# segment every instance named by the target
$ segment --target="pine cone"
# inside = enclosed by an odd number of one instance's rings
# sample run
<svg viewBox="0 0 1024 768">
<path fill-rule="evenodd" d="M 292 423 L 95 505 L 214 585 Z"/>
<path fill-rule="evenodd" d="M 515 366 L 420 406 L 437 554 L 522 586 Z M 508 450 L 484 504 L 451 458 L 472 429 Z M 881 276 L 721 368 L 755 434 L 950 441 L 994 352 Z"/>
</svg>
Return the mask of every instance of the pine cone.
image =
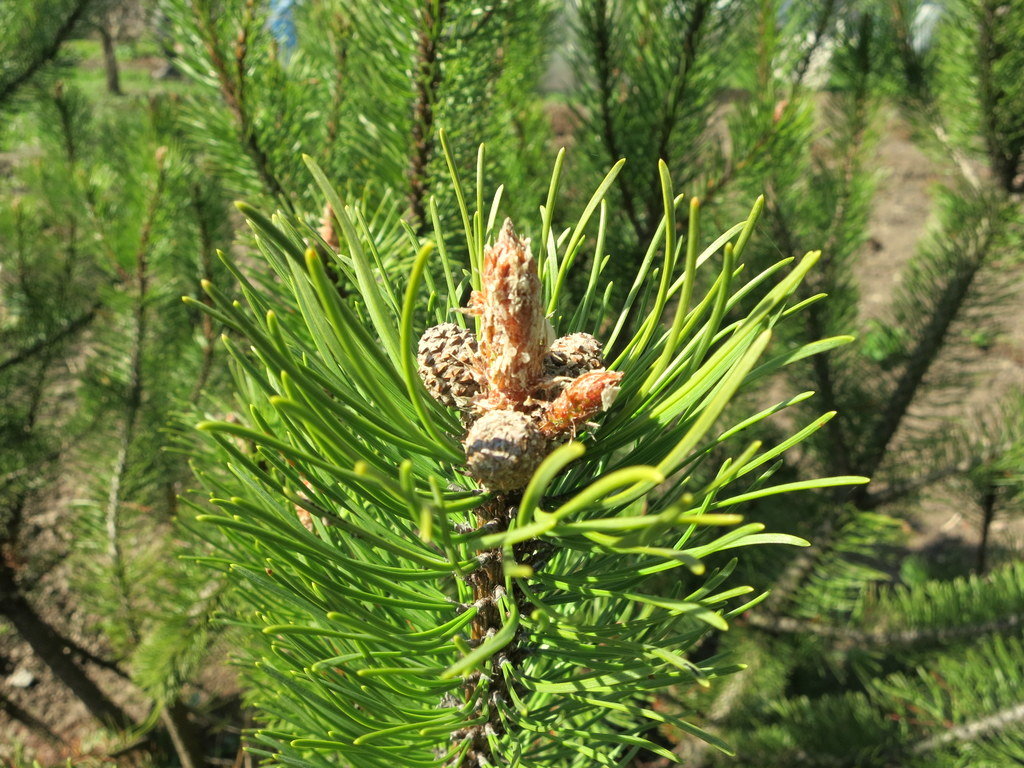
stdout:
<svg viewBox="0 0 1024 768">
<path fill-rule="evenodd" d="M 469 430 L 464 443 L 469 474 L 491 490 L 507 491 L 524 488 L 547 453 L 546 441 L 527 414 L 516 411 L 496 410 L 483 414 Z"/>
<path fill-rule="evenodd" d="M 574 379 L 582 374 L 604 367 L 604 359 L 601 355 L 601 343 L 589 334 L 579 333 L 564 336 L 553 343 L 544 358 L 544 372 L 549 376 L 568 376 Z"/>
<path fill-rule="evenodd" d="M 545 373 L 549 376 L 562 376 L 575 378 L 589 371 L 603 368 L 602 345 L 597 339 L 588 333 L 578 332 L 557 339 L 551 346 L 544 359 Z"/>
<path fill-rule="evenodd" d="M 480 392 L 481 387 L 478 372 L 479 358 L 478 343 L 473 333 L 453 323 L 444 323 L 427 329 L 419 340 L 417 357 L 419 365 L 418 372 L 428 391 L 437 401 L 449 407 L 467 411 L 471 399 Z"/>
<path fill-rule="evenodd" d="M 544 367 L 545 377 L 538 385 L 533 394 L 534 400 L 550 402 L 557 398 L 573 380 L 586 373 L 604 368 L 601 343 L 589 333 L 579 332 L 559 338 L 553 343 L 544 357 Z"/>
</svg>

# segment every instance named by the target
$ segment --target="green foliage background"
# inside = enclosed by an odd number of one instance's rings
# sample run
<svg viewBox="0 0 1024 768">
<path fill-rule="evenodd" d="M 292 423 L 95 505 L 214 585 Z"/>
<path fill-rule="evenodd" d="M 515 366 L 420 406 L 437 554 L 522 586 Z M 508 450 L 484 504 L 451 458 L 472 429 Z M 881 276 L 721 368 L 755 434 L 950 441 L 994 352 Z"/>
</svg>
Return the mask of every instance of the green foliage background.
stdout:
<svg viewBox="0 0 1024 768">
<path fill-rule="evenodd" d="M 321 765 L 345 750 L 300 741 L 339 741 L 402 722 L 394 712 L 359 731 L 351 679 L 328 696 L 313 668 L 328 657 L 326 603 L 347 603 L 324 559 L 353 544 L 330 525 L 309 534 L 291 513 L 300 501 L 330 510 L 354 503 L 325 478 L 342 466 L 348 484 L 403 519 L 401 546 L 431 559 L 406 497 L 429 491 L 437 531 L 476 502 L 458 471 L 455 418 L 411 397 L 396 328 L 421 330 L 463 303 L 498 210 L 532 236 L 559 332 L 593 330 L 631 378 L 582 461 L 554 479 L 539 508 L 626 464 L 614 451 L 639 441 L 630 462 L 655 466 L 705 405 L 665 406 L 670 392 L 724 346 L 782 260 L 821 248 L 817 265 L 786 299 L 795 309 L 776 325 L 765 358 L 789 364 L 739 391 L 712 425 L 721 435 L 785 391 L 786 413 L 745 426 L 765 446 L 782 445 L 799 424 L 818 426 L 773 474 L 772 483 L 807 484 L 822 476 L 871 476 L 870 486 L 747 499 L 743 514 L 774 532 L 811 540 L 811 548 L 753 547 L 708 564 L 768 598 L 714 633 L 692 615 L 670 643 L 683 670 L 655 695 L 633 680 L 595 721 L 575 692 L 559 717 L 539 704 L 506 713 L 522 729 L 570 728 L 581 749 L 537 753 L 550 764 L 825 765 L 1003 766 L 1021 760 L 1022 688 L 1018 673 L 1022 589 L 1018 544 L 995 532 L 1019 519 L 1022 443 L 1020 393 L 975 408 L 985 356 L 1012 320 L 1021 245 L 1020 41 L 1024 38 L 1024 3 L 980 0 L 950 2 L 929 39 L 925 4 L 910 0 L 879 3 L 665 0 L 313 2 L 298 6 L 298 48 L 283 51 L 266 28 L 267 8 L 246 0 L 170 0 L 147 6 L 139 30 L 120 30 L 124 98 L 105 95 L 95 28 L 111 26 L 129 4 L 50 0 L 0 9 L 0 396 L 0 540 L 3 622 L 108 731 L 105 752 L 140 738 L 157 764 L 197 766 L 212 755 L 233 760 L 239 740 L 221 735 L 245 719 L 195 686 L 228 647 L 235 648 L 264 728 L 257 747 Z M 897 116 L 941 173 L 928 229 L 879 319 L 864 321 L 861 270 L 883 173 L 877 152 Z M 762 274 L 750 295 L 729 300 L 727 270 L 693 270 L 692 297 L 711 297 L 693 327 L 675 307 L 694 229 L 737 236 L 758 194 L 765 204 L 730 291 Z M 554 625 L 523 615 L 516 621 L 543 637 L 577 603 L 594 612 L 592 647 L 557 645 L 563 666 L 530 669 L 533 679 L 555 679 L 569 662 L 596 669 L 605 624 L 641 609 L 548 583 Z M 962 563 L 909 553 L 906 523 L 937 502 L 962 512 L 979 531 Z M 346 201 L 356 239 L 330 224 L 346 247 L 318 273 L 306 250 L 326 255 L 327 188 Z M 255 448 L 266 435 L 307 448 L 359 444 L 332 458 L 331 470 Z M 723 445 L 711 445 L 686 489 L 708 489 L 743 463 Z M 192 520 L 238 510 L 237 496 L 276 544 Z M 89 622 L 73 628 L 47 609 L 46 588 L 64 580 Z M 451 644 L 413 684 L 434 694 L 453 684 L 434 679 L 461 656 Z M 59 509 L 60 547 L 35 547 L 38 509 Z M 384 291 L 373 313 L 368 280 L 347 257 L 358 240 Z M 700 577 L 654 579 L 659 594 L 681 601 Z M 24 725 L 33 700 L 3 690 L 0 709 Z M 224 500 L 216 513 L 193 488 L 188 459 Z M 153 81 L 147 73 L 166 48 L 185 78 Z M 642 555 L 622 552 L 584 567 L 597 578 Z M 852 332 L 857 341 L 803 357 L 792 351 Z M 200 419 L 223 425 L 216 450 L 191 430 Z M 367 381 L 386 382 L 388 420 L 364 408 L 378 393 Z M 584 733 L 626 745 L 620 756 L 592 749 Z M 336 434 L 335 411 L 371 432 Z M 728 758 L 692 735 L 696 728 L 737 752 Z M 301 156 L 312 156 L 330 184 L 316 184 Z M 616 169 L 600 203 L 586 207 L 610 167 Z M 314 634 L 254 631 L 267 625 L 315 628 Z M 415 447 L 410 474 L 384 478 Z M 411 270 L 423 283 L 407 304 L 404 290 Z M 393 341 L 383 360 L 369 339 L 378 334 Z M 747 671 L 719 679 L 713 673 L 739 661 Z M 341 328 L 340 349 L 324 346 L 330 328 Z M 560 169 L 557 195 L 548 191 L 551 162 Z M 305 547 L 284 565 L 285 540 Z M 683 547 L 665 534 L 645 547 Z M 335 302 L 352 315 L 326 321 Z M 562 87 L 543 91 L 560 65 Z M 616 659 L 645 653 L 621 644 Z M 448 162 L 437 130 L 448 130 Z"/>
</svg>

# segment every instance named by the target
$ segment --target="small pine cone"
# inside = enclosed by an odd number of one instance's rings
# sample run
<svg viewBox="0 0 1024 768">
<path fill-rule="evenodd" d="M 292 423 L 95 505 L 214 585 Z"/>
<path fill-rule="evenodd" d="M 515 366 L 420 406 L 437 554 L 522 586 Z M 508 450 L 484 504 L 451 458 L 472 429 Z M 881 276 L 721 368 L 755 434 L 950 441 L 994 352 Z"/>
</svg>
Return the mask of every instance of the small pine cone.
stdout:
<svg viewBox="0 0 1024 768">
<path fill-rule="evenodd" d="M 481 389 L 477 371 L 478 361 L 478 343 L 473 333 L 453 323 L 444 323 L 427 329 L 419 340 L 417 357 L 419 365 L 418 372 L 428 391 L 437 401 L 449 407 L 466 410 L 471 400 Z"/>
<path fill-rule="evenodd" d="M 577 427 L 600 412 L 608 410 L 619 391 L 619 383 L 623 375 L 621 372 L 599 370 L 586 373 L 569 383 L 559 396 L 548 406 L 540 420 L 539 429 L 545 437 L 553 439 L 568 433 L 574 433 Z"/>
<path fill-rule="evenodd" d="M 575 378 L 588 371 L 604 368 L 602 343 L 588 333 L 580 332 L 562 337 L 553 342 L 544 359 L 545 373 L 549 376 L 558 376 Z"/>
<path fill-rule="evenodd" d="M 464 443 L 469 474 L 489 489 L 501 491 L 508 491 L 525 487 L 546 454 L 546 441 L 528 416 L 521 412 L 506 410 L 488 411 L 478 419 L 469 430 Z"/>
</svg>

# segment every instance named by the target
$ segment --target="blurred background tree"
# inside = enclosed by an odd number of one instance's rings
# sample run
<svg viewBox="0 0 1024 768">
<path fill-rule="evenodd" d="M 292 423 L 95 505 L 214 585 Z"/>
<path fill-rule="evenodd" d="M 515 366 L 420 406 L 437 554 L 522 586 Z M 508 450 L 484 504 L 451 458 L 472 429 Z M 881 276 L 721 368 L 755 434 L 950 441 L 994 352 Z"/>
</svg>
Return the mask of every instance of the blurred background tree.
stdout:
<svg viewBox="0 0 1024 768">
<path fill-rule="evenodd" d="M 760 501 L 751 516 L 814 542 L 806 554 L 767 549 L 744 560 L 745 578 L 772 595 L 725 634 L 708 634 L 695 658 L 733 652 L 752 668 L 707 692 L 681 688 L 655 703 L 723 737 L 738 753 L 730 759 L 671 729 L 655 735 L 687 764 L 1001 766 L 1020 763 L 1024 691 L 1019 663 L 1024 574 L 1019 566 L 1022 465 L 1020 362 L 997 381 L 985 375 L 999 357 L 1019 360 L 1019 290 L 1024 140 L 1024 2 L 990 0 L 823 2 L 808 0 L 511 0 L 507 2 L 316 0 L 268 4 L 255 0 L 40 0 L 0 6 L 0 330 L 2 559 L 0 663 L 31 687 L 0 686 L 0 716 L 45 762 L 118 753 L 173 766 L 233 759 L 248 714 L 235 686 L 216 679 L 227 624 L 210 620 L 238 603 L 211 571 L 176 558 L 200 547 L 180 526 L 192 421 L 237 410 L 215 320 L 179 303 L 182 294 L 204 301 L 200 281 L 224 282 L 216 249 L 233 252 L 252 280 L 292 307 L 229 203 L 235 197 L 282 211 L 333 237 L 301 156 L 311 155 L 348 199 L 356 199 L 384 270 L 409 268 L 393 256 L 403 239 L 430 237 L 434 217 L 451 233 L 459 211 L 437 131 L 446 128 L 457 174 L 505 181 L 503 212 L 525 222 L 547 199 L 548 168 L 559 147 L 568 147 L 550 231 L 556 241 L 610 166 L 627 158 L 603 208 L 611 296 L 624 298 L 663 212 L 656 160 L 665 159 L 677 189 L 700 199 L 706 224 L 725 232 L 755 195 L 766 194 L 765 212 L 747 258 L 755 268 L 820 247 L 823 259 L 802 290 L 810 305 L 780 345 L 856 331 L 857 343 L 798 363 L 794 377 L 746 394 L 758 403 L 782 385 L 815 391 L 808 408 L 839 412 L 780 472 L 794 480 L 825 474 L 869 474 L 866 489 L 802 499 L 799 509 Z M 924 236 L 879 271 L 872 227 L 887 180 L 887 140 L 907 133 L 932 179 Z M 974 530 L 928 550 L 952 514 Z M 590 265 L 568 274 L 566 295 L 584 302 Z M 457 238 L 445 244 L 454 263 L 466 263 L 466 245 Z M 54 691 L 74 692 L 63 709 L 47 704 Z M 83 740 L 101 721 L 109 738 Z"/>
</svg>

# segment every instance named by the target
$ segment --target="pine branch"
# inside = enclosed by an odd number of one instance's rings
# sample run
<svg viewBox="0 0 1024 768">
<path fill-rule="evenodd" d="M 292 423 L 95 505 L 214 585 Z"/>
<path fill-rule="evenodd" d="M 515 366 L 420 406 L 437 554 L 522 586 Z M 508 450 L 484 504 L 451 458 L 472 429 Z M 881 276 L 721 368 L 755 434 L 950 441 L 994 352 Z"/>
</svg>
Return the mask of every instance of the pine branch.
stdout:
<svg viewBox="0 0 1024 768">
<path fill-rule="evenodd" d="M 422 235 L 427 231 L 429 223 L 425 204 L 430 191 L 428 168 L 435 151 L 436 139 L 434 121 L 435 104 L 443 76 L 443 68 L 440 61 L 440 47 L 443 35 L 448 0 L 423 0 L 417 20 L 420 26 L 413 69 L 414 75 L 414 93 L 413 114 L 410 129 L 411 151 L 409 175 L 409 201 L 411 216 L 418 233 Z"/>
<path fill-rule="evenodd" d="M 196 25 L 203 37 L 203 42 L 218 82 L 222 97 L 234 120 L 235 130 L 243 150 L 249 157 L 265 189 L 284 210 L 292 211 L 294 206 L 272 166 L 271 160 L 261 141 L 257 125 L 250 110 L 246 92 L 248 43 L 248 34 L 254 12 L 254 2 L 248 0 L 246 6 L 246 19 L 236 44 L 233 74 L 221 51 L 213 17 L 213 8 L 207 3 L 190 3 Z"/>
<path fill-rule="evenodd" d="M 816 355 L 810 360 L 814 381 L 814 387 L 825 411 L 843 412 L 836 389 L 832 358 L 828 355 Z M 830 470 L 840 474 L 851 474 L 856 470 L 849 452 L 847 437 L 841 419 L 834 419 L 823 428 L 828 440 L 831 464 Z M 769 187 L 768 204 L 773 232 L 784 253 L 794 255 L 798 252 L 794 235 L 780 201 L 782 197 Z M 823 338 L 828 332 L 822 314 L 824 309 L 817 303 L 809 306 L 804 317 L 806 338 Z M 833 252 L 823 251 L 823 274 L 811 279 L 815 282 L 803 292 L 806 297 L 819 292 L 829 283 L 833 272 Z M 806 559 L 812 552 L 806 551 L 801 559 Z M 845 489 L 838 489 L 841 494 L 846 495 Z"/>
<path fill-rule="evenodd" d="M 758 661 L 756 655 L 747 661 L 749 665 L 744 674 L 735 675 L 723 682 L 709 709 L 703 723 L 703 727 L 715 736 L 721 736 L 719 729 L 727 720 L 732 711 L 742 703 L 742 699 L 755 681 Z M 707 740 L 689 739 L 682 739 L 674 746 L 673 751 L 679 758 L 679 763 L 690 768 L 704 768 L 711 760 L 714 754 L 712 746 Z M 673 762 L 662 760 L 650 768 L 672 768 Z"/>
<path fill-rule="evenodd" d="M 729 159 L 725 169 L 717 176 L 705 185 L 701 198 L 705 204 L 712 201 L 728 187 L 730 183 L 740 175 L 742 171 L 758 159 L 761 153 L 772 141 L 774 137 L 773 133 L 769 131 L 763 131 L 756 141 L 748 148 L 743 157 L 738 160 Z"/>
<path fill-rule="evenodd" d="M 1007 727 L 1024 721 L 1024 702 L 975 720 L 950 728 L 944 732 L 922 740 L 912 746 L 911 751 L 916 754 L 927 753 L 957 742 L 968 742 L 975 741 Z"/>
<path fill-rule="evenodd" d="M 794 80 L 792 89 L 794 93 L 803 83 L 814 55 L 826 39 L 828 30 L 831 26 L 839 5 L 838 0 L 826 0 L 821 5 L 812 34 L 812 39 L 810 44 L 795 66 L 794 71 Z"/>
<path fill-rule="evenodd" d="M 698 0 L 687 6 L 686 20 L 678 32 L 678 40 L 670 49 L 674 57 L 672 71 L 668 73 L 665 82 L 657 80 L 656 102 L 650 107 L 656 114 L 650 127 L 653 132 L 653 148 L 649 156 L 656 159 L 673 158 L 672 139 L 680 127 L 679 111 L 687 106 L 687 100 L 693 80 L 698 74 L 698 60 L 703 51 L 702 44 L 714 19 L 716 3 L 712 0 Z M 598 95 L 598 117 L 601 137 L 610 163 L 616 162 L 626 154 L 622 148 L 624 144 L 615 116 L 621 111 L 616 92 L 616 62 L 612 61 L 615 17 L 608 0 L 595 0 L 592 11 L 582 14 L 583 23 L 592 43 L 590 47 Z M 626 173 L 620 177 L 621 201 L 638 243 L 649 242 L 657 228 L 662 206 L 657 166 L 652 162 L 653 168 L 639 167 L 640 181 Z M 650 19 L 646 22 L 656 26 L 660 20 Z"/>
<path fill-rule="evenodd" d="M 950 137 L 947 129 L 939 118 L 935 116 L 931 123 L 932 132 L 939 144 L 947 153 L 959 172 L 964 181 L 974 190 L 981 190 L 983 185 L 970 159 L 965 152 L 954 143 Z"/>
<path fill-rule="evenodd" d="M 793 76 L 790 80 L 787 94 L 780 104 L 784 105 L 780 119 L 773 122 L 770 129 L 761 131 L 756 141 L 749 145 L 742 157 L 737 160 L 731 158 L 722 172 L 705 184 L 701 199 L 706 205 L 724 191 L 744 170 L 761 157 L 762 153 L 778 138 L 779 125 L 796 101 L 803 88 L 803 83 L 811 61 L 814 55 L 828 38 L 828 32 L 833 23 L 839 8 L 838 0 L 825 0 L 816 18 L 810 43 L 795 66 Z M 830 254 L 832 249 L 828 243 L 821 249 L 824 254 Z M 841 221 L 843 217 L 842 213 L 837 211 L 834 221 Z"/>
<path fill-rule="evenodd" d="M 63 145 L 64 155 L 70 168 L 74 170 L 78 162 L 78 149 L 75 130 L 75 118 L 63 83 L 58 82 L 54 89 L 52 102 L 57 112 L 60 129 L 60 135 Z M 74 239 L 73 234 L 71 238 L 73 244 Z M 75 219 L 69 219 L 74 223 Z"/>
<path fill-rule="evenodd" d="M 372 270 L 374 244 L 363 237 L 322 171 L 309 164 L 339 222 L 339 250 L 351 254 L 354 292 L 340 300 L 315 249 L 298 268 L 281 229 L 294 223 L 249 217 L 280 280 L 280 312 L 267 313 L 255 286 L 246 307 L 209 284 L 215 317 L 246 338 L 247 352 L 233 351 L 246 376 L 239 389 L 251 406 L 247 419 L 203 423 L 214 456 L 202 478 L 217 512 L 197 517 L 207 539 L 226 555 L 232 580 L 245 579 L 239 622 L 255 643 L 248 667 L 259 684 L 253 699 L 276 723 L 256 737 L 284 759 L 327 750 L 346 763 L 388 768 L 394 747 L 425 765 L 471 768 L 502 763 L 552 767 L 585 760 L 610 767 L 645 748 L 664 758 L 672 754 L 647 736 L 658 723 L 672 724 L 719 742 L 676 717 L 642 706 L 654 690 L 686 680 L 710 680 L 735 671 L 712 656 L 693 662 L 687 652 L 712 628 L 720 629 L 745 606 L 732 601 L 749 590 L 725 585 L 735 563 L 705 572 L 701 562 L 712 554 L 748 544 L 805 542 L 713 510 L 747 501 L 743 488 L 769 494 L 791 491 L 787 484 L 765 487 L 750 473 L 777 454 L 726 441 L 767 417 L 763 413 L 722 434 L 716 424 L 744 383 L 784 365 L 777 357 L 754 370 L 817 253 L 791 265 L 737 324 L 724 318 L 729 301 L 737 314 L 750 286 L 731 284 L 745 237 L 729 247 L 719 238 L 720 272 L 687 324 L 676 320 L 672 334 L 656 334 L 677 281 L 689 306 L 701 237 L 696 213 L 687 224 L 688 257 L 674 263 L 673 191 L 666 165 L 661 165 L 667 261 L 658 289 L 639 299 L 641 324 L 613 371 L 605 369 L 599 341 L 582 332 L 607 315 L 603 307 L 572 317 L 560 282 L 609 183 L 603 184 L 578 225 L 535 258 L 508 221 L 492 245 L 481 228 L 484 191 L 456 195 L 478 287 L 467 310 L 480 315 L 479 334 L 446 322 L 419 333 L 420 314 L 444 318 L 459 307 L 455 287 L 436 309 L 425 306 L 428 248 L 418 251 L 402 298 L 388 273 Z M 693 494 L 674 504 L 655 490 L 685 467 L 700 477 L 710 470 L 716 486 L 693 480 Z M 451 417 L 466 392 L 479 394 L 463 412 L 468 426 Z M 552 386 L 564 386 L 547 407 L 527 409 Z M 863 482 L 848 476 L 810 482 L 810 488 Z M 351 692 L 360 702 L 359 712 L 333 704 Z M 546 308 L 569 327 L 549 329 Z M 615 411 L 601 415 L 621 382 Z M 761 206 L 757 204 L 745 227 L 751 233 Z M 545 374 L 548 359 L 565 375 Z M 649 275 L 649 262 L 635 279 L 638 285 Z M 439 223 L 434 242 L 448 242 Z M 679 579 L 658 576 L 678 567 Z"/>
<path fill-rule="evenodd" d="M 615 90 L 614 86 L 611 37 L 613 21 L 608 3 L 615 0 L 594 0 L 593 5 L 593 12 L 582 16 L 584 25 L 591 24 L 587 29 L 593 41 L 592 54 L 599 98 L 599 117 L 601 129 L 600 133 L 608 156 L 613 163 L 622 157 L 614 115 Z M 643 242 L 644 227 L 636 207 L 635 196 L 627 177 L 619 179 L 623 192 L 621 197 L 623 206 L 638 241 Z"/>
<path fill-rule="evenodd" d="M 162 198 L 166 175 L 164 161 L 165 149 L 157 150 L 157 179 L 140 233 L 138 248 L 135 254 L 135 290 L 129 358 L 129 379 L 117 456 L 111 476 L 104 516 L 106 527 L 108 553 L 114 573 L 115 584 L 122 603 L 123 617 L 130 636 L 136 645 L 140 637 L 140 629 L 136 619 L 131 590 L 126 573 L 125 558 L 121 543 L 121 522 L 122 490 L 129 467 L 129 452 L 134 441 L 138 421 L 143 405 L 143 395 L 146 384 L 144 377 L 143 362 L 147 332 L 147 304 L 149 285 L 149 250 L 153 228 Z"/>
<path fill-rule="evenodd" d="M 672 135 L 678 124 L 678 111 L 683 103 L 694 72 L 700 50 L 702 36 L 710 22 L 710 15 L 716 0 L 697 0 L 689 10 L 689 16 L 680 43 L 682 54 L 676 61 L 671 84 L 665 99 L 659 106 L 662 113 L 658 132 L 656 157 L 662 159 L 671 157 L 670 144 Z M 644 241 L 649 239 L 653 233 L 650 220 L 656 218 L 653 214 L 661 208 L 657 171 L 655 170 L 649 189 L 649 195 L 645 206 L 648 213 L 648 229 L 640 239 Z"/>
<path fill-rule="evenodd" d="M 919 123 L 923 121 L 955 165 L 963 178 L 973 190 L 982 190 L 982 184 L 969 157 L 951 140 L 947 127 L 939 110 L 935 93 L 932 87 L 922 58 L 914 49 L 910 34 L 910 26 L 901 0 L 891 0 L 890 5 L 897 45 L 897 50 L 903 69 L 904 79 L 909 89 L 909 105 L 908 114 L 912 121 Z"/>
<path fill-rule="evenodd" d="M 1006 17 L 1020 14 L 1020 8 L 984 0 L 975 5 L 977 16 L 977 33 L 976 62 L 982 130 L 990 166 L 1000 188 L 1010 194 L 1021 192 L 1022 183 L 1018 176 L 1022 160 L 1021 152 L 1024 144 L 1020 137 L 1018 118 L 1013 107 L 1003 103 L 1015 95 L 1020 103 L 1020 83 L 1011 84 L 1008 93 L 1006 88 L 1001 88 L 996 68 L 1008 55 L 1006 39 L 1011 36 L 1004 33 L 1002 46 L 997 43 L 998 27 L 1014 20 Z M 1012 114 L 1009 127 L 1004 124 L 1007 111 Z"/>
<path fill-rule="evenodd" d="M 97 301 L 90 309 L 67 323 L 51 335 L 17 352 L 13 355 L 0 363 L 0 372 L 12 367 L 33 359 L 38 355 L 51 352 L 59 345 L 90 325 L 95 318 L 102 304 Z"/>
<path fill-rule="evenodd" d="M 890 8 L 897 45 L 897 51 L 902 65 L 905 82 L 909 86 L 911 98 L 920 106 L 933 111 L 935 99 L 921 59 L 913 46 L 910 33 L 910 22 L 907 18 L 902 0 L 890 0 Z"/>
<path fill-rule="evenodd" d="M 213 280 L 214 238 L 202 201 L 202 191 L 197 184 L 191 187 L 191 197 L 190 201 L 198 228 L 199 238 L 198 248 L 199 258 L 199 284 Z M 203 313 L 200 320 L 203 339 L 200 369 L 188 399 L 190 403 L 196 404 L 202 395 L 213 369 L 218 333 L 211 315 Z M 210 298 L 202 294 L 199 300 L 210 306 Z"/>
<path fill-rule="evenodd" d="M 478 552 L 479 568 L 466 576 L 465 580 L 471 586 L 473 603 L 481 607 L 471 623 L 469 646 L 476 647 L 495 635 L 503 626 L 498 605 L 499 595 L 504 593 L 503 557 L 500 548 Z M 486 722 L 454 733 L 455 738 L 468 740 L 472 745 L 456 763 L 451 763 L 449 768 L 484 768 L 493 764 L 496 758 L 492 751 L 488 737 L 502 735 L 505 729 L 496 707 Z M 503 701 L 509 697 L 501 665 L 515 654 L 515 642 L 505 647 L 500 655 L 491 662 L 488 676 L 479 671 L 467 677 L 464 696 L 467 701 L 479 693 L 478 688 Z M 478 526 L 496 532 L 507 529 L 516 512 L 516 507 L 508 500 L 499 497 L 492 503 L 483 505 L 476 513 Z"/>
<path fill-rule="evenodd" d="M 332 145 L 338 140 L 343 118 L 343 108 L 345 101 L 345 85 L 347 65 L 350 53 L 348 41 L 343 39 L 350 35 L 348 27 L 351 22 L 339 13 L 331 16 L 331 38 L 339 38 L 344 41 L 338 43 L 333 61 L 334 65 L 331 81 L 331 103 L 328 113 L 326 138 L 328 145 Z"/>
<path fill-rule="evenodd" d="M 822 525 L 817 528 L 811 545 L 798 554 L 775 582 L 767 599 L 758 607 L 759 611 L 774 617 L 782 616 L 781 611 L 783 607 L 800 587 L 824 554 L 830 551 L 834 538 L 852 518 L 855 513 L 841 506 L 833 514 L 827 515 Z"/>
<path fill-rule="evenodd" d="M 1024 624 L 1024 614 L 1016 614 L 974 624 L 960 626 L 911 628 L 895 631 L 882 628 L 871 630 L 859 630 L 854 628 L 780 615 L 774 616 L 752 610 L 744 619 L 744 624 L 771 635 L 797 635 L 818 637 L 830 641 L 830 647 L 836 650 L 846 652 L 868 648 L 889 649 L 895 646 L 909 646 L 926 643 L 937 644 L 961 641 L 990 634 L 1011 632 Z"/>
<path fill-rule="evenodd" d="M 191 722 L 189 718 L 189 709 L 179 699 L 161 709 L 160 718 L 171 739 L 173 747 L 178 758 L 182 768 L 201 768 L 205 763 L 205 756 L 201 747 L 201 735 Z"/>
<path fill-rule="evenodd" d="M 95 0 L 77 0 L 45 45 L 41 47 L 17 74 L 0 84 L 0 108 L 8 101 L 23 87 L 50 61 L 57 55 L 64 42 L 72 35 L 91 7 Z"/>
<path fill-rule="evenodd" d="M 990 213 L 979 221 L 970 242 L 961 246 L 968 251 L 930 308 L 930 315 L 917 333 L 917 342 L 907 355 L 902 372 L 885 399 L 883 409 L 866 441 L 866 448 L 859 461 L 861 472 L 873 477 L 887 454 L 888 449 L 917 395 L 926 375 L 944 348 L 949 331 L 966 303 L 977 278 L 990 256 L 997 233 L 997 226 Z M 866 492 L 860 489 L 857 493 L 859 499 L 866 499 Z"/>
</svg>

